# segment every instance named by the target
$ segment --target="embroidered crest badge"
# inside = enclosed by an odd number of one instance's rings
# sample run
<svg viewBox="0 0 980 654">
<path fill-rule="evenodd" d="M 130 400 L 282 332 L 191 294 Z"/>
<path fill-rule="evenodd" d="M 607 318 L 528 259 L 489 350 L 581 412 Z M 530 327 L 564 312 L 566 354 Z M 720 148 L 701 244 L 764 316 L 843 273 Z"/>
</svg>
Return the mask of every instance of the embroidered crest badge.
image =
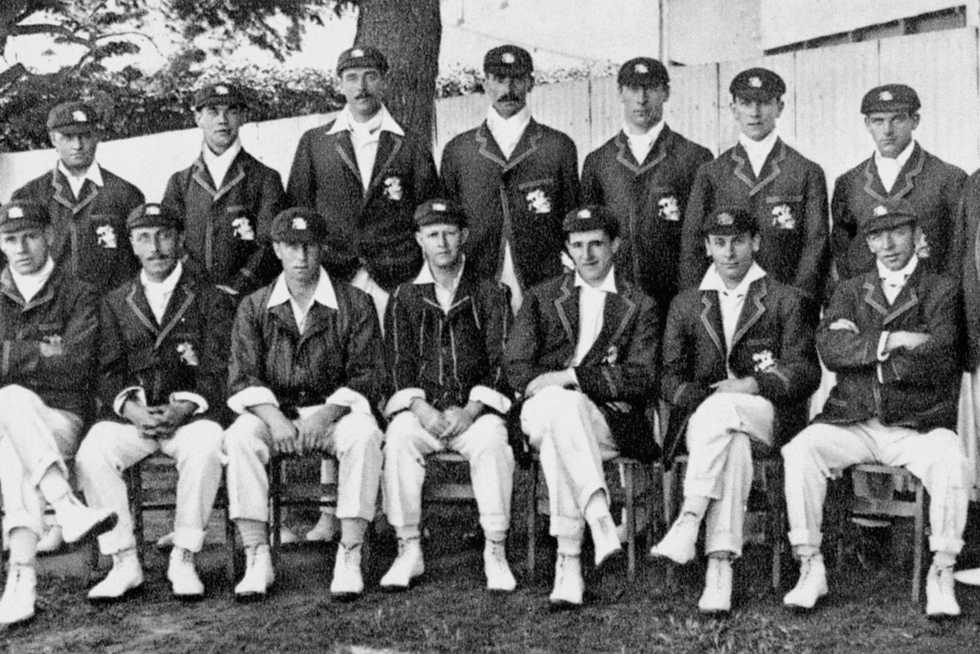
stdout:
<svg viewBox="0 0 980 654">
<path fill-rule="evenodd" d="M 7 214 L 9 219 L 13 219 L 24 218 L 24 212 L 21 206 L 14 206 L 9 208 Z"/>
<path fill-rule="evenodd" d="M 924 232 L 920 229 L 916 229 L 915 244 L 915 253 L 918 258 L 923 259 L 929 258 L 931 254 L 931 247 Z"/>
<path fill-rule="evenodd" d="M 618 359 L 618 349 L 616 345 L 610 345 L 604 358 L 603 363 L 607 365 L 615 365 Z"/>
<path fill-rule="evenodd" d="M 359 49 L 355 49 L 351 50 L 350 55 L 353 58 L 359 58 L 364 56 L 364 52 L 363 50 L 358 48 Z"/>
<path fill-rule="evenodd" d="M 879 217 L 886 215 L 888 213 L 888 209 L 883 205 L 879 205 L 874 208 L 873 212 L 874 216 Z"/>
<path fill-rule="evenodd" d="M 879 94 L 879 99 L 882 101 L 892 101 L 894 98 L 893 94 L 889 91 L 885 90 Z"/>
<path fill-rule="evenodd" d="M 248 218 L 244 216 L 238 216 L 231 223 L 236 237 L 241 240 L 246 241 L 255 241 L 255 233 Z"/>
<path fill-rule="evenodd" d="M 772 225 L 787 230 L 795 229 L 796 221 L 791 207 L 787 204 L 779 204 L 772 208 Z"/>
<path fill-rule="evenodd" d="M 649 73 L 649 69 L 647 65 L 643 63 L 637 63 L 634 67 L 634 72 L 637 74 L 645 74 Z"/>
<path fill-rule="evenodd" d="M 98 244 L 103 248 L 108 249 L 117 249 L 117 237 L 112 225 L 99 225 L 95 230 Z"/>
<path fill-rule="evenodd" d="M 753 353 L 752 358 L 754 363 L 753 367 L 753 371 L 762 373 L 767 371 L 775 366 L 776 362 L 771 351 L 769 350 L 762 350 L 764 351 Z"/>
<path fill-rule="evenodd" d="M 511 64 L 515 63 L 515 55 L 510 52 L 506 52 L 501 55 L 501 61 L 505 64 Z"/>
<path fill-rule="evenodd" d="M 306 219 L 301 217 L 296 217 L 292 219 L 291 224 L 292 229 L 298 230 L 302 231 L 308 229 L 308 225 Z"/>
<path fill-rule="evenodd" d="M 677 198 L 672 195 L 660 197 L 657 204 L 658 210 L 658 215 L 660 219 L 673 222 L 677 222 L 681 220 L 681 215 Z"/>
<path fill-rule="evenodd" d="M 757 76 L 751 76 L 748 81 L 749 86 L 757 89 L 762 88 L 762 80 Z"/>
<path fill-rule="evenodd" d="M 191 343 L 185 341 L 178 344 L 176 348 L 177 351 L 185 365 L 196 367 L 200 364 L 199 359 Z"/>
<path fill-rule="evenodd" d="M 716 217 L 716 221 L 717 225 L 727 227 L 734 225 L 734 217 L 731 213 L 723 212 Z"/>
<path fill-rule="evenodd" d="M 537 214 L 544 214 L 552 212 L 552 202 L 543 189 L 535 189 L 530 191 L 526 195 L 526 199 L 528 211 Z"/>
<path fill-rule="evenodd" d="M 72 120 L 77 123 L 84 123 L 88 122 L 88 116 L 83 110 L 77 110 L 72 112 Z"/>
<path fill-rule="evenodd" d="M 386 198 L 392 201 L 400 201 L 403 197 L 403 189 L 400 177 L 395 176 L 386 177 L 383 183 L 384 187 L 384 194 Z"/>
</svg>

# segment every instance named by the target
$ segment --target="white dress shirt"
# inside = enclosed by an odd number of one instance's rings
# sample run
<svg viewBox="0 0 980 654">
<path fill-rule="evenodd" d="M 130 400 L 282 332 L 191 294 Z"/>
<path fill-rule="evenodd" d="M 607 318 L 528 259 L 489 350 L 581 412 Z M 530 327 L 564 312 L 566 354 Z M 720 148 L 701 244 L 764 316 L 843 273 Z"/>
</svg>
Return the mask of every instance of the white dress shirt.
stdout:
<svg viewBox="0 0 980 654">
<path fill-rule="evenodd" d="M 182 263 L 178 261 L 172 272 L 162 281 L 158 282 L 149 279 L 144 271 L 140 271 L 140 282 L 143 288 L 145 296 L 158 325 L 162 325 L 163 318 L 168 304 L 179 281 L 182 273 Z"/>
<path fill-rule="evenodd" d="M 38 272 L 25 275 L 16 272 L 11 265 L 10 270 L 13 283 L 25 301 L 25 303 L 29 303 L 37 295 L 53 273 L 54 269 L 54 263 L 50 256 Z"/>
<path fill-rule="evenodd" d="M 284 303 L 289 302 L 296 323 L 301 334 L 305 331 L 307 317 L 314 303 L 318 303 L 329 308 L 338 309 L 338 305 L 333 285 L 326 271 L 321 267 L 317 285 L 312 297 L 308 302 L 301 302 L 295 299 L 289 291 L 284 274 L 280 274 L 270 295 L 267 304 L 270 308 Z"/>
<path fill-rule="evenodd" d="M 759 176 L 766 160 L 774 147 L 778 138 L 777 130 L 773 129 L 768 135 L 761 140 L 757 141 L 753 140 L 743 134 L 739 134 L 739 142 L 746 151 L 755 177 Z"/>
<path fill-rule="evenodd" d="M 356 121 L 347 105 L 341 110 L 328 133 L 335 134 L 344 131 L 350 132 L 351 141 L 363 188 L 365 193 L 370 184 L 382 130 L 401 136 L 405 134 L 400 125 L 395 121 L 383 104 L 379 111 L 367 121 L 361 122 Z"/>
<path fill-rule="evenodd" d="M 232 145 L 227 148 L 223 153 L 219 154 L 214 153 L 206 143 L 202 148 L 202 159 L 211 177 L 216 188 L 220 188 L 230 167 L 242 148 L 241 141 L 237 137 Z"/>
<path fill-rule="evenodd" d="M 604 307 L 607 294 L 614 294 L 618 292 L 615 282 L 614 268 L 610 268 L 606 276 L 597 287 L 590 286 L 576 271 L 574 285 L 579 288 L 579 330 L 573 362 L 573 366 L 579 365 L 584 359 L 593 346 L 603 326 L 603 319 Z"/>
<path fill-rule="evenodd" d="M 901 170 L 910 158 L 916 143 L 913 138 L 903 151 L 893 158 L 884 157 L 876 150 L 873 155 L 879 178 L 885 190 L 890 193 L 894 185 Z"/>
<path fill-rule="evenodd" d="M 465 263 L 465 257 L 462 257 L 460 267 L 451 283 L 451 287 L 445 287 L 438 282 L 432 272 L 428 262 L 424 262 L 421 270 L 413 282 L 418 285 L 430 284 L 434 285 L 436 299 L 444 313 L 447 313 L 451 307 L 462 276 Z"/>
<path fill-rule="evenodd" d="M 489 130 L 504 156 L 509 159 L 521 138 L 531 119 L 530 108 L 526 104 L 522 109 L 509 118 L 502 117 L 492 105 L 488 110 L 486 121 Z"/>
<path fill-rule="evenodd" d="M 625 135 L 631 152 L 638 163 L 642 163 L 648 155 L 654 144 L 662 132 L 665 125 L 664 121 L 660 120 L 644 133 L 631 133 L 629 125 L 624 125 L 622 129 Z"/>
<path fill-rule="evenodd" d="M 892 305 L 909 278 L 914 272 L 918 263 L 918 258 L 914 253 L 907 264 L 901 269 L 894 271 L 890 270 L 876 260 L 876 265 L 883 292 L 889 304 Z"/>
<path fill-rule="evenodd" d="M 726 354 L 729 353 L 733 341 L 739 317 L 743 309 L 745 300 L 749 287 L 753 282 L 766 276 L 766 272 L 755 261 L 735 288 L 728 289 L 715 266 L 711 265 L 705 274 L 699 287 L 703 291 L 717 291 L 725 344 Z M 730 379 L 734 376 L 726 361 L 726 366 Z"/>
<path fill-rule="evenodd" d="M 80 175 L 72 174 L 64 165 L 60 158 L 57 164 L 57 168 L 66 178 L 76 200 L 81 199 L 80 194 L 85 181 L 88 180 L 100 188 L 104 185 L 101 169 L 95 161 Z"/>
</svg>

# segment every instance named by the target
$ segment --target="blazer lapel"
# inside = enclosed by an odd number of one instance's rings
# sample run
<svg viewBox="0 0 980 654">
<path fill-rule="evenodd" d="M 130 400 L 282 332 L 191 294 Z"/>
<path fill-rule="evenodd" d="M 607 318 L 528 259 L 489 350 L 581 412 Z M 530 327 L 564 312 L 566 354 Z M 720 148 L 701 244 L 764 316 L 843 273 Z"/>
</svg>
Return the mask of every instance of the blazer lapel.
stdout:
<svg viewBox="0 0 980 654">
<path fill-rule="evenodd" d="M 617 344 L 630 323 L 637 310 L 637 305 L 625 292 L 606 294 L 603 312 L 603 325 L 596 340 L 585 359 L 589 361 L 601 361 L 609 357 L 611 348 Z M 617 281 L 619 289 L 624 287 Z"/>
<path fill-rule="evenodd" d="M 478 153 L 481 156 L 493 162 L 502 168 L 507 167 L 507 161 L 498 145 L 492 135 L 485 121 L 484 121 L 476 131 L 475 136 L 476 141 L 479 146 Z"/>
<path fill-rule="evenodd" d="M 92 202 L 98 194 L 99 189 L 94 183 L 89 180 L 85 180 L 81 188 L 81 199 L 76 200 L 66 179 L 61 171 L 56 168 L 52 173 L 53 200 L 71 211 L 74 216 L 86 206 Z"/>
<path fill-rule="evenodd" d="M 196 183 L 210 195 L 214 199 L 217 192 L 215 183 L 205 165 L 201 156 L 194 161 L 194 170 L 192 174 L 192 180 Z"/>
<path fill-rule="evenodd" d="M 756 186 L 755 177 L 749 162 L 747 154 L 741 144 L 737 144 L 732 148 L 730 156 L 735 163 L 733 174 L 751 189 Z"/>
<path fill-rule="evenodd" d="M 554 304 L 558 318 L 564 329 L 568 340 L 572 345 L 572 356 L 574 356 L 574 351 L 578 338 L 579 308 L 579 295 L 573 281 L 574 277 L 570 274 L 566 274 L 562 282 L 559 296 L 554 300 Z"/>
<path fill-rule="evenodd" d="M 883 320 L 883 327 L 886 327 L 919 304 L 919 297 L 917 292 L 918 284 L 921 274 L 921 267 L 919 265 L 906 282 L 893 302 Z M 882 284 L 878 283 L 879 289 Z"/>
<path fill-rule="evenodd" d="M 305 342 L 316 337 L 328 329 L 332 321 L 332 315 L 336 313 L 335 310 L 318 303 L 314 302 L 306 318 L 306 323 L 305 328 L 299 339 L 300 346 Z M 287 307 L 291 315 L 292 311 Z M 295 318 L 292 323 L 295 325 Z"/>
<path fill-rule="evenodd" d="M 196 296 L 196 290 L 193 284 L 186 282 L 186 271 L 182 276 L 167 305 L 162 322 L 161 328 L 157 336 L 154 348 L 159 348 L 164 340 L 181 320 L 193 303 Z"/>
<path fill-rule="evenodd" d="M 702 291 L 701 296 L 702 308 L 700 316 L 700 320 L 705 331 L 723 359 L 726 357 L 725 345 L 723 339 L 723 331 L 719 303 L 718 305 L 717 293 L 712 291 Z"/>
<path fill-rule="evenodd" d="M 132 283 L 129 291 L 126 296 L 126 302 L 132 312 L 138 321 L 152 333 L 158 335 L 160 331 L 147 301 L 141 284 L 137 278 Z"/>
<path fill-rule="evenodd" d="M 739 341 L 761 318 L 766 310 L 764 299 L 768 292 L 768 284 L 765 277 L 751 284 L 749 288 L 738 320 L 729 351 L 733 351 Z"/>
<path fill-rule="evenodd" d="M 750 196 L 756 194 L 773 181 L 780 175 L 781 171 L 780 163 L 786 158 L 786 149 L 784 143 L 778 138 L 775 144 L 760 172 L 761 178 L 755 185 L 750 192 Z"/>
<path fill-rule="evenodd" d="M 300 334 L 299 329 L 288 301 L 272 306 L 267 309 L 273 321 L 278 323 L 284 330 L 289 333 L 294 340 L 300 340 Z M 311 308 L 311 315 L 313 313 Z"/>
<path fill-rule="evenodd" d="M 902 198 L 914 189 L 915 181 L 915 177 L 921 173 L 924 167 L 925 161 L 925 154 L 921 147 L 916 143 L 909 159 L 905 164 L 899 174 L 891 193 L 891 197 L 896 198 Z M 899 189 L 899 181 L 904 182 Z"/>
<path fill-rule="evenodd" d="M 365 201 L 378 186 L 381 185 L 384 178 L 384 173 L 397 155 L 403 145 L 403 136 L 382 130 L 372 172 L 372 178 L 364 196 Z"/>
<path fill-rule="evenodd" d="M 509 170 L 515 167 L 528 157 L 532 156 L 538 148 L 539 142 L 542 137 L 542 132 L 538 124 L 532 119 L 531 119 L 506 164 L 505 170 Z"/>
<path fill-rule="evenodd" d="M 221 186 L 213 195 L 213 201 L 216 202 L 221 198 L 228 193 L 245 179 L 245 168 L 243 160 L 244 151 L 240 151 L 232 165 L 226 174 Z"/>
<path fill-rule="evenodd" d="M 880 281 L 875 270 L 865 275 L 865 280 L 863 284 L 864 291 L 864 302 L 874 309 L 880 316 L 886 316 L 889 312 L 888 303 L 883 291 Z"/>
<path fill-rule="evenodd" d="M 350 132 L 345 130 L 337 133 L 333 135 L 335 140 L 335 150 L 343 163 L 352 174 L 357 181 L 359 187 L 363 189 L 363 183 L 351 140 Z"/>
</svg>

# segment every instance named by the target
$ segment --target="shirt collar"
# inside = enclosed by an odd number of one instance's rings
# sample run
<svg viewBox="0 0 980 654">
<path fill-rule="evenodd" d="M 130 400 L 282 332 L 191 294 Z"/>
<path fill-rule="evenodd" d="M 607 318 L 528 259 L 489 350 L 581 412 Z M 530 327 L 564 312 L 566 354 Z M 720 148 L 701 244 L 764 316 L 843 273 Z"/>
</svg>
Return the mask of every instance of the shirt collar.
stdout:
<svg viewBox="0 0 980 654">
<path fill-rule="evenodd" d="M 428 262 L 424 262 L 419 273 L 413 281 L 414 285 L 437 284 Z M 456 288 L 462 276 L 465 265 L 465 255 L 461 255 L 461 265 L 453 281 L 453 288 Z"/>
<path fill-rule="evenodd" d="M 162 281 L 158 282 L 149 279 L 143 269 L 140 273 L 140 282 L 144 288 L 152 288 L 162 293 L 171 292 L 175 289 L 179 281 L 183 271 L 182 263 L 178 261 L 171 273 Z"/>
<path fill-rule="evenodd" d="M 491 105 L 488 109 L 486 121 L 489 129 L 493 132 L 499 130 L 520 133 L 527 127 L 531 119 L 531 112 L 529 107 L 526 103 L 523 108 L 509 118 L 505 118 L 499 114 L 495 108 Z"/>
<path fill-rule="evenodd" d="M 877 149 L 874 152 L 874 158 L 876 166 L 880 168 L 884 162 L 885 166 L 892 166 L 897 170 L 901 170 L 905 165 L 913 153 L 916 143 L 915 139 L 911 139 L 905 149 L 894 158 L 889 158 L 883 157 Z"/>
<path fill-rule="evenodd" d="M 773 129 L 769 134 L 760 141 L 756 141 L 740 133 L 738 138 L 739 142 L 747 152 L 753 157 L 759 156 L 764 161 L 775 145 L 779 137 L 777 129 Z"/>
<path fill-rule="evenodd" d="M 578 271 L 575 272 L 575 277 L 574 286 L 581 287 L 599 292 L 599 291 L 613 294 L 617 294 L 618 290 L 615 281 L 615 274 L 614 267 L 611 267 L 606 276 L 598 287 L 594 287 L 588 284 L 580 275 Z"/>
<path fill-rule="evenodd" d="M 321 267 L 318 281 L 312 300 L 322 305 L 335 310 L 339 308 L 334 287 L 326 271 Z M 267 304 L 268 309 L 292 300 L 285 278 L 284 273 L 280 273 L 270 294 Z"/>
<path fill-rule="evenodd" d="M 754 261 L 745 276 L 734 289 L 728 289 L 725 284 L 714 265 L 709 266 L 699 286 L 699 290 L 706 291 L 715 291 L 726 294 L 739 296 L 747 293 L 749 287 L 753 282 L 766 276 L 766 271 Z"/>
<path fill-rule="evenodd" d="M 25 284 L 26 285 L 39 289 L 46 283 L 53 273 L 54 269 L 54 264 L 53 259 L 49 256 L 42 268 L 36 272 L 29 274 L 22 274 L 15 271 L 13 267 L 8 265 L 12 280 L 19 291 Z M 29 301 L 31 298 L 24 298 Z"/>
<path fill-rule="evenodd" d="M 94 161 L 82 175 L 79 176 L 71 174 L 60 159 L 59 159 L 55 168 L 62 173 L 67 178 L 76 178 L 87 179 L 100 188 L 104 186 L 103 177 L 101 173 L 101 169 L 98 164 Z"/>
<path fill-rule="evenodd" d="M 626 124 L 622 126 L 623 133 L 628 140 L 634 140 L 648 142 L 652 144 L 658 139 L 665 126 L 665 121 L 662 119 L 649 128 L 646 132 L 640 133 L 630 133 Z"/>
<path fill-rule="evenodd" d="M 209 167 L 216 165 L 223 165 L 227 168 L 243 148 L 240 139 L 236 137 L 236 140 L 223 153 L 219 154 L 214 153 L 206 143 L 202 145 L 202 158 L 205 164 Z M 214 180 L 219 183 L 222 180 Z"/>
<path fill-rule="evenodd" d="M 357 123 L 354 119 L 350 111 L 349 107 L 345 106 L 337 115 L 333 124 L 328 131 L 328 134 L 336 134 L 345 131 L 353 131 L 359 128 L 363 125 L 370 125 L 373 121 L 377 121 L 378 128 L 382 131 L 387 131 L 400 136 L 404 136 L 404 131 L 389 113 L 386 107 L 382 105 L 378 112 L 366 123 Z"/>
<path fill-rule="evenodd" d="M 914 272 L 917 266 L 919 260 L 917 255 L 913 254 L 908 263 L 900 270 L 893 271 L 885 267 L 881 262 L 876 260 L 876 265 L 879 278 L 887 283 L 898 286 L 903 285 Z"/>
</svg>

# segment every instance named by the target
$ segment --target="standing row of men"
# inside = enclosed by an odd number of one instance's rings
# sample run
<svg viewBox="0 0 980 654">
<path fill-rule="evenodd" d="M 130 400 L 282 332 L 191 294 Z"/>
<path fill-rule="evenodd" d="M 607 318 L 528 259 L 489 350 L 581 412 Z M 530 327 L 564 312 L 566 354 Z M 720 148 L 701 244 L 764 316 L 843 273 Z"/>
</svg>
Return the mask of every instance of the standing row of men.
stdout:
<svg viewBox="0 0 980 654">
<path fill-rule="evenodd" d="M 646 460 L 658 455 L 642 414 L 655 389 L 676 409 L 671 438 L 686 436 L 690 456 L 682 517 L 653 553 L 688 561 L 702 516 L 708 521 L 710 549 L 703 610 L 729 609 L 732 559 L 741 551 L 741 509 L 751 476 L 751 443 L 778 444 L 805 424 L 800 412 L 819 377 L 812 336 L 829 266 L 827 201 L 823 172 L 780 140 L 775 129 L 786 84 L 771 71 L 750 68 L 732 80 L 732 110 L 741 130 L 740 143 L 712 162 L 708 151 L 670 131 L 661 118 L 670 78 L 657 60 L 634 58 L 619 70 L 625 129 L 587 158 L 580 187 L 573 141 L 532 119 L 526 102 L 533 85 L 531 57 L 519 47 L 501 46 L 486 55 L 488 120 L 446 145 L 439 179 L 422 140 L 405 133 L 382 105 L 386 61 L 374 48 L 352 48 L 341 55 L 337 70 L 347 103 L 336 121 L 302 137 L 285 192 L 276 174 L 240 149 L 244 99 L 230 84 L 208 86 L 195 96 L 195 118 L 205 137 L 200 159 L 171 178 L 161 205 L 144 205 L 138 191 L 95 164 L 94 114 L 82 104 L 63 105 L 52 111 L 49 127 L 60 160 L 55 170 L 19 190 L 0 218 L 15 302 L 40 322 L 29 330 L 5 319 L 3 391 L 25 388 L 46 405 L 59 406 L 31 376 L 77 342 L 71 306 L 46 320 L 38 305 L 56 290 L 52 269 L 97 284 L 102 300 L 101 417 L 77 454 L 80 482 L 97 509 L 71 536 L 104 529 L 120 518 L 99 544 L 114 560 L 110 575 L 90 592 L 92 599 L 116 599 L 143 583 L 119 472 L 158 448 L 175 457 L 182 472 L 169 575 L 176 595 L 198 597 L 203 589 L 193 567 L 226 451 L 232 514 L 246 547 L 247 569 L 235 595 L 263 596 L 275 577 L 268 552 L 265 463 L 272 454 L 325 453 L 337 457 L 341 538 L 331 590 L 340 597 L 361 593 L 360 548 L 380 483 L 382 435 L 374 414 L 389 388 L 385 508 L 399 536 L 399 554 L 381 585 L 404 589 L 424 568 L 418 533 L 423 456 L 450 447 L 470 458 L 486 542 L 487 587 L 507 591 L 515 586 L 504 553 L 513 463 L 501 417 L 520 399 L 521 425 L 539 456 L 549 489 L 552 534 L 559 540 L 553 603 L 580 605 L 583 587 L 579 554 L 585 524 L 591 531 L 598 566 L 620 553 L 600 462 L 620 452 Z M 830 343 L 852 333 L 835 402 L 862 407 L 835 422 L 920 431 L 949 425 L 943 407 L 956 398 L 921 371 L 954 355 L 956 322 L 921 298 L 953 296 L 934 275 L 913 291 L 916 270 L 958 271 L 957 245 L 968 229 L 954 211 L 965 174 L 922 151 L 910 136 L 918 120 L 918 99 L 910 87 L 891 85 L 870 90 L 861 106 L 878 151 L 836 184 L 832 247 L 838 270 L 871 278 L 840 284 L 878 311 L 867 316 L 847 301 L 817 332 Z M 921 475 L 933 497 L 945 497 L 933 481 L 949 477 L 945 522 L 934 524 L 936 564 L 927 587 L 930 613 L 957 613 L 949 574 L 962 530 L 955 462 L 947 456 Z M 800 474 L 808 486 L 786 491 L 812 500 L 790 517 L 809 595 L 787 597 L 787 603 L 810 607 L 820 593 L 818 479 Z M 0 622 L 15 623 L 33 610 L 32 559 L 40 529 L 26 523 L 9 530 L 13 557 Z M 41 458 L 20 457 L 19 476 L 54 506 L 67 537 L 76 501 L 62 486 L 64 465 L 50 446 Z M 227 405 L 238 415 L 220 438 L 224 348 L 231 351 Z M 382 381 L 379 316 L 384 316 L 393 380 Z M 59 451 L 69 454 L 91 409 L 79 404 L 74 432 Z M 906 460 L 870 447 L 840 459 Z M 15 427 L 3 424 L 0 441 L 16 448 Z M 574 272 L 561 273 L 560 253 L 573 259 Z M 809 473 L 830 474 L 809 455 Z M 33 353 L 18 359 L 19 340 L 29 343 Z M 899 388 L 897 399 L 884 403 L 884 388 Z M 24 511 L 40 521 L 40 499 Z M 656 358 L 665 322 L 663 369 Z M 882 329 L 902 317 L 908 330 Z"/>
</svg>

